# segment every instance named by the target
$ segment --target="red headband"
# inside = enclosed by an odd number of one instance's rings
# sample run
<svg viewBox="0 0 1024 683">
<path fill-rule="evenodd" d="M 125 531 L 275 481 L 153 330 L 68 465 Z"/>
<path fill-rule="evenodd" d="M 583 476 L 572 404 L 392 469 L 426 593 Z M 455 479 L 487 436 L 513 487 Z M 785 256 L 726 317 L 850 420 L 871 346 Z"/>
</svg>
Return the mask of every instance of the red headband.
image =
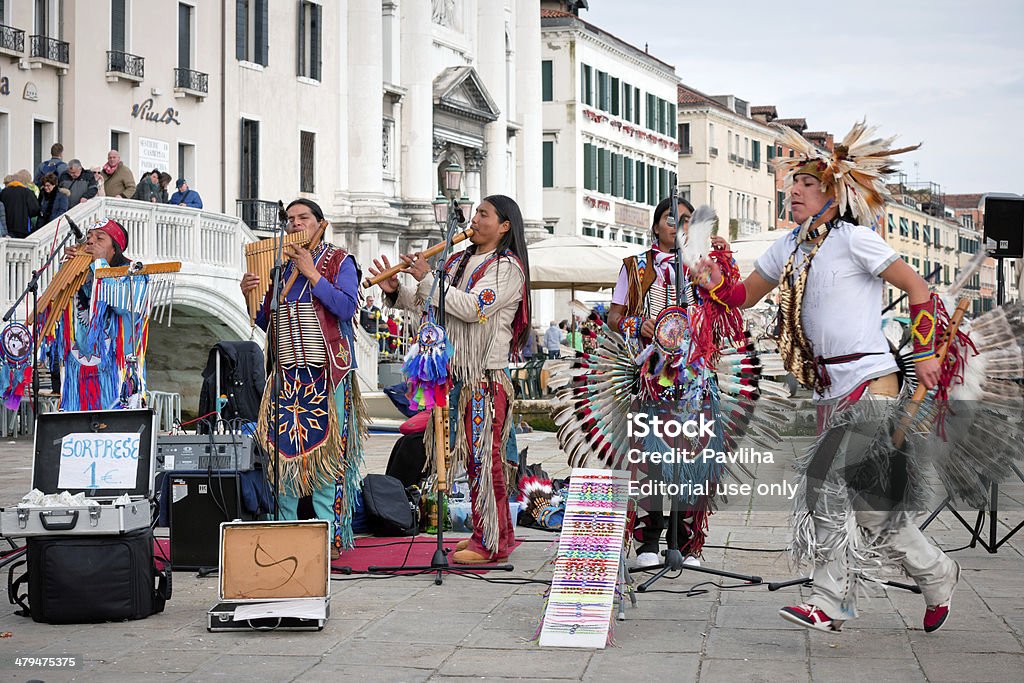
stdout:
<svg viewBox="0 0 1024 683">
<path fill-rule="evenodd" d="M 105 223 L 97 225 L 91 229 L 102 231 L 109 235 L 115 244 L 117 244 L 122 252 L 127 248 L 128 239 L 127 234 L 123 227 L 115 221 L 108 219 Z"/>
</svg>

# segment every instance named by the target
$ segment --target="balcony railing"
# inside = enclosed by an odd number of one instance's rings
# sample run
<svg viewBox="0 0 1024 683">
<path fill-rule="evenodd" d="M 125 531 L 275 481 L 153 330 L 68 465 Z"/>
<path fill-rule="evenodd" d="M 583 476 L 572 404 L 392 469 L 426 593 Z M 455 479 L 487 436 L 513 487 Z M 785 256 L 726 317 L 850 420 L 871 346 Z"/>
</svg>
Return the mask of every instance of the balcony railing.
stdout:
<svg viewBox="0 0 1024 683">
<path fill-rule="evenodd" d="M 175 88 L 185 91 L 206 94 L 208 91 L 208 74 L 202 72 L 184 68 L 176 67 L 174 70 L 174 76 Z"/>
<path fill-rule="evenodd" d="M 30 38 L 30 57 L 64 65 L 69 65 L 69 43 L 42 35 L 32 35 Z"/>
<path fill-rule="evenodd" d="M 680 149 L 680 156 L 688 156 L 693 154 L 693 150 L 692 146 L 682 146 Z"/>
<path fill-rule="evenodd" d="M 709 147 L 709 156 L 713 157 L 717 157 L 718 155 L 718 151 L 717 147 Z"/>
<path fill-rule="evenodd" d="M 25 33 L 23 30 L 0 24 L 0 51 L 8 53 L 20 55 L 24 53 L 24 43 Z"/>
<path fill-rule="evenodd" d="M 145 60 L 143 57 L 124 52 L 116 51 L 107 51 L 107 73 L 113 75 L 126 77 L 132 80 L 141 81 L 144 77 L 144 64 Z"/>
<path fill-rule="evenodd" d="M 238 199 L 236 203 L 237 214 L 248 227 L 255 231 L 274 231 L 278 226 L 278 203 L 269 201 L 256 199 Z"/>
</svg>

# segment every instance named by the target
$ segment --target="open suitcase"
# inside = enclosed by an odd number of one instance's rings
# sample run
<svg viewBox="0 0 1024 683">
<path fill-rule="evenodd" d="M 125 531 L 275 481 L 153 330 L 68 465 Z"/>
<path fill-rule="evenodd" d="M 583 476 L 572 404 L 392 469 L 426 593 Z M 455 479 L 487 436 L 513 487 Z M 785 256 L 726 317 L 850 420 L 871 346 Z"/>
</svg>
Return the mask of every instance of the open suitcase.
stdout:
<svg viewBox="0 0 1024 683">
<path fill-rule="evenodd" d="M 153 497 L 157 416 L 149 409 L 134 410 L 65 412 L 43 414 L 37 417 L 33 455 L 32 487 L 48 494 L 66 490 L 73 494 L 84 492 L 87 498 L 100 504 L 77 507 L 38 507 L 19 504 L 0 508 L 0 536 L 15 537 L 90 534 L 123 534 L 149 526 L 151 522 L 150 502 Z M 126 493 L 131 497 L 131 503 L 114 505 L 113 501 Z"/>
</svg>

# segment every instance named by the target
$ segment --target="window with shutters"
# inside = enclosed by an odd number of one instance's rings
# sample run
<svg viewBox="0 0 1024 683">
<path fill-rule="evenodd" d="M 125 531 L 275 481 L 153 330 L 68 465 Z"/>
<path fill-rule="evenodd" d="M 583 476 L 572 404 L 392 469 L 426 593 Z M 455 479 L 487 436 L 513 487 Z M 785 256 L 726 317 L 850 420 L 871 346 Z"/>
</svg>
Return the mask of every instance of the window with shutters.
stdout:
<svg viewBox="0 0 1024 683">
<path fill-rule="evenodd" d="M 581 101 L 585 104 L 593 106 L 593 88 L 592 67 L 586 64 L 581 64 Z"/>
<path fill-rule="evenodd" d="M 315 133 L 307 131 L 300 131 L 300 192 L 307 193 L 313 193 L 315 190 Z"/>
<path fill-rule="evenodd" d="M 321 53 L 322 9 L 320 5 L 308 0 L 300 0 L 299 7 L 298 42 L 297 51 L 297 75 L 317 81 L 321 81 Z"/>
<path fill-rule="evenodd" d="M 620 82 L 618 78 L 610 78 L 610 114 L 617 116 L 620 114 Z"/>
<path fill-rule="evenodd" d="M 905 237 L 909 237 L 910 233 L 908 220 L 903 217 L 899 217 L 899 224 L 900 236 Z"/>
<path fill-rule="evenodd" d="M 654 130 L 656 126 L 657 116 L 657 98 L 653 95 L 647 92 L 646 97 L 646 127 L 651 130 Z"/>
<path fill-rule="evenodd" d="M 654 206 L 660 201 L 658 198 L 658 185 L 659 173 L 657 168 L 648 168 L 647 186 L 647 202 L 649 205 Z"/>
<path fill-rule="evenodd" d="M 542 146 L 543 162 L 542 187 L 549 188 L 554 186 L 554 141 L 543 141 Z"/>
<path fill-rule="evenodd" d="M 633 115 L 633 89 L 631 85 L 623 83 L 622 87 L 623 91 L 623 100 L 622 117 L 628 121 L 632 121 Z"/>
<path fill-rule="evenodd" d="M 179 3 L 178 10 L 178 67 L 182 69 L 191 69 L 193 62 L 192 57 L 194 28 L 193 23 L 194 9 L 191 5 L 184 3 Z"/>
<path fill-rule="evenodd" d="M 258 120 L 241 119 L 240 169 L 240 191 L 239 198 L 244 199 L 259 199 L 259 143 L 260 128 Z"/>
<path fill-rule="evenodd" d="M 542 101 L 548 102 L 553 101 L 553 64 L 551 60 L 542 60 Z"/>
<path fill-rule="evenodd" d="M 128 43 L 127 38 L 128 25 L 127 18 L 127 0 L 111 0 L 111 30 L 110 47 L 111 51 L 124 53 L 128 51 L 127 48 Z"/>
<path fill-rule="evenodd" d="M 268 64 L 269 33 L 268 0 L 236 0 L 236 58 L 240 61 L 250 62 L 264 66 Z"/>
</svg>

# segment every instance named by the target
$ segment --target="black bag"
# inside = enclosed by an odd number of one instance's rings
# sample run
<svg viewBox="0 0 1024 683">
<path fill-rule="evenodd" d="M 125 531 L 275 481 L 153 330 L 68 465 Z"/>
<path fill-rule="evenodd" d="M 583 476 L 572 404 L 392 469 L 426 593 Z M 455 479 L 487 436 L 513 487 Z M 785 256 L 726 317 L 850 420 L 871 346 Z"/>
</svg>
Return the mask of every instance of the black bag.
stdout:
<svg viewBox="0 0 1024 683">
<path fill-rule="evenodd" d="M 395 442 L 385 471 L 386 475 L 396 478 L 406 487 L 415 485 L 422 479 L 427 459 L 423 439 L 423 433 L 403 435 Z"/>
<path fill-rule="evenodd" d="M 20 605 L 19 616 L 30 616 L 37 622 L 54 624 L 87 623 L 141 619 L 163 611 L 166 601 L 171 595 L 171 575 L 169 565 L 158 569 L 154 563 L 152 529 L 146 528 L 121 535 L 85 536 L 41 536 L 27 538 L 27 572 L 13 581 L 14 566 L 9 572 L 8 591 L 11 603 Z M 27 581 L 27 595 L 19 589 Z"/>
<path fill-rule="evenodd" d="M 416 535 L 418 528 L 418 506 L 412 502 L 402 482 L 393 477 L 379 474 L 368 474 L 363 481 L 362 493 L 367 521 L 372 532 L 378 536 L 405 536 Z"/>
<path fill-rule="evenodd" d="M 221 341 L 214 345 L 209 352 L 207 364 L 202 373 L 203 380 L 199 403 L 199 415 L 206 415 L 217 409 L 217 355 L 220 354 L 220 392 L 228 399 L 220 413 L 223 420 L 241 419 L 247 421 L 257 421 L 266 379 L 263 354 L 256 342 L 240 341 Z M 201 433 L 210 433 L 214 429 L 209 425 L 199 425 Z"/>
</svg>

